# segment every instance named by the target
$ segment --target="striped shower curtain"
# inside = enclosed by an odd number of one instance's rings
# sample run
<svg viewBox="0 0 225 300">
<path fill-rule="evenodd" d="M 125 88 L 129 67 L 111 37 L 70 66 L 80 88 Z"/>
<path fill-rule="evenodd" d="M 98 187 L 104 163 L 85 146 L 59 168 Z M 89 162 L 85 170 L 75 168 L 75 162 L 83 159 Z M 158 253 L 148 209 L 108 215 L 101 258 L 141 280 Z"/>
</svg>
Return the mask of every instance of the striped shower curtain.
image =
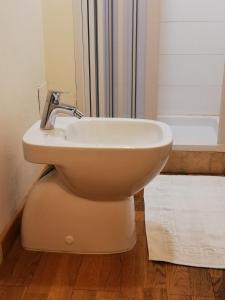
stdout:
<svg viewBox="0 0 225 300">
<path fill-rule="evenodd" d="M 82 27 L 82 39 L 84 58 L 86 95 L 85 114 L 89 116 L 137 118 L 150 118 L 155 119 L 157 111 L 157 96 L 158 58 L 159 16 L 157 20 L 157 12 L 159 12 L 159 0 L 81 0 Z M 154 13 L 150 10 L 154 8 Z"/>
</svg>

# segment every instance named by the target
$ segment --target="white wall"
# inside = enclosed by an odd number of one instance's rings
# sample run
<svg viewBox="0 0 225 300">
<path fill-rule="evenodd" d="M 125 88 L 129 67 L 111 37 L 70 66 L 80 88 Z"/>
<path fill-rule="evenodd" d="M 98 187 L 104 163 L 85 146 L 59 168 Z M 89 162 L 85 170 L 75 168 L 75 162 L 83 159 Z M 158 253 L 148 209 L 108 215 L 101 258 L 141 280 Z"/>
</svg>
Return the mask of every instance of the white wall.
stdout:
<svg viewBox="0 0 225 300">
<path fill-rule="evenodd" d="M 160 45 L 159 87 L 159 99 L 158 114 L 215 115 L 219 114 L 223 73 L 225 57 L 225 0 L 164 0 L 161 5 Z"/>
<path fill-rule="evenodd" d="M 73 104 L 75 103 L 76 96 L 75 79 L 75 71 L 74 48 L 74 37 L 73 14 L 73 0 L 42 0 L 43 6 L 44 35 L 45 47 L 46 76 L 48 90 L 49 89 L 55 89 L 69 92 L 69 95 L 64 95 L 63 101 Z"/>
<path fill-rule="evenodd" d="M 44 80 L 43 51 L 42 31 L 41 0 L 9 0 L 1 2 L 0 17 L 0 38 L 1 36 L 0 54 L 0 159 L 0 235 L 13 219 L 23 203 L 24 195 L 30 186 L 40 170 L 40 167 L 36 167 L 24 161 L 22 150 L 22 137 L 26 129 L 35 121 L 39 118 L 38 109 L 37 88 Z"/>
</svg>

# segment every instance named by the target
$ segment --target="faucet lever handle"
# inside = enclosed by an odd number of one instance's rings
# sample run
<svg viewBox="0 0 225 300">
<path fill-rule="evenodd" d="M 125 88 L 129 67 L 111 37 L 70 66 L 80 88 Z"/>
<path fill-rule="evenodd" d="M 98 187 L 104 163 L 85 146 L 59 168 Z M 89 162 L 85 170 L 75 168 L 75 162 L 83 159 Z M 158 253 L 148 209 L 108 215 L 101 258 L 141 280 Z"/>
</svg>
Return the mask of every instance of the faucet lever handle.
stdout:
<svg viewBox="0 0 225 300">
<path fill-rule="evenodd" d="M 63 94 L 70 94 L 69 92 L 57 91 L 52 91 L 51 94 L 50 102 L 56 105 L 58 105 L 60 101 L 60 96 Z"/>
</svg>

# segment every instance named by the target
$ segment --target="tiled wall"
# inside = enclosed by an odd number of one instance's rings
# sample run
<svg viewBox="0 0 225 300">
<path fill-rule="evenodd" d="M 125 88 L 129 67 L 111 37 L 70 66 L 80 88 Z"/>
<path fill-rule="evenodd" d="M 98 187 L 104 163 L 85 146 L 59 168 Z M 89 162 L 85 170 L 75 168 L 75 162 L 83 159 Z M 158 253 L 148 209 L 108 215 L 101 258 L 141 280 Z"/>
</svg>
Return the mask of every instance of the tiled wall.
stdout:
<svg viewBox="0 0 225 300">
<path fill-rule="evenodd" d="M 225 175 L 225 153 L 215 152 L 199 151 L 173 151 L 162 173 L 185 174 L 197 174 L 218 175 Z"/>
<path fill-rule="evenodd" d="M 160 46 L 159 88 L 159 114 L 175 114 L 214 115 L 219 113 L 221 96 L 221 90 L 225 58 L 225 0 L 163 0 L 161 4 Z"/>
</svg>

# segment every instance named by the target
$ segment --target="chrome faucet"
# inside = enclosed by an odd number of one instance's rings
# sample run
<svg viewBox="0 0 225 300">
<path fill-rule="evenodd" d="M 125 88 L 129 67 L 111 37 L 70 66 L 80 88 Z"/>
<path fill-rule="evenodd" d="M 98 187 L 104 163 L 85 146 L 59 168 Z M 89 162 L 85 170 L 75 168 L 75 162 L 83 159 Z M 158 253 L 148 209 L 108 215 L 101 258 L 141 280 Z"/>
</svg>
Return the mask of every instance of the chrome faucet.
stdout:
<svg viewBox="0 0 225 300">
<path fill-rule="evenodd" d="M 84 116 L 76 107 L 71 105 L 60 103 L 60 97 L 63 92 L 55 91 L 49 91 L 48 94 L 44 109 L 40 126 L 41 129 L 46 130 L 54 129 L 55 120 L 57 115 L 60 113 L 72 116 L 74 116 L 80 119 Z"/>
</svg>

